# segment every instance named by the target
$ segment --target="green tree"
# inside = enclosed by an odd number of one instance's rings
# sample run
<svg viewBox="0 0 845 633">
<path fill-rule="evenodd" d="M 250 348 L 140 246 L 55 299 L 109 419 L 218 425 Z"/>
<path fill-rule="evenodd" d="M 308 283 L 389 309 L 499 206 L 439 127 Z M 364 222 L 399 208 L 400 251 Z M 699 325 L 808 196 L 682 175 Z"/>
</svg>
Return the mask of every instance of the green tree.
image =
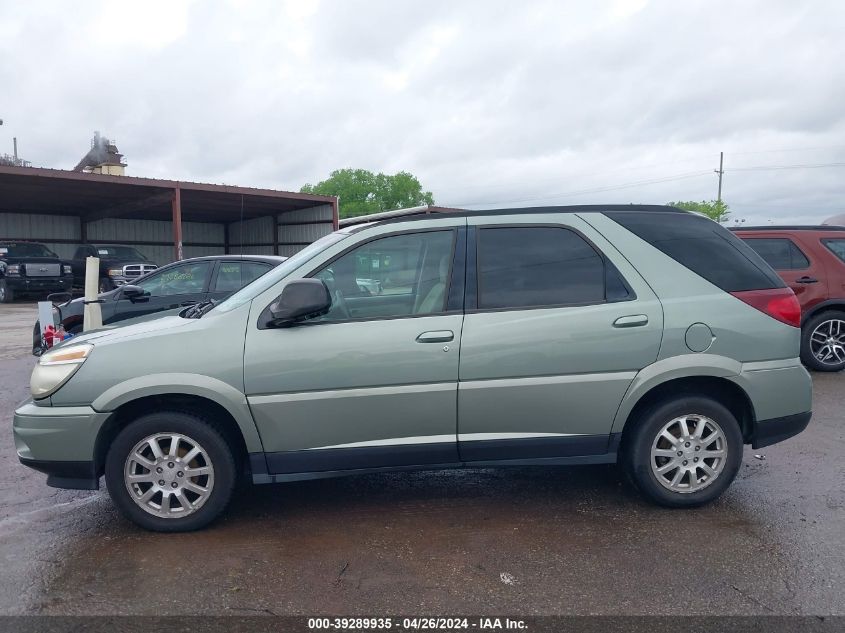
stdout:
<svg viewBox="0 0 845 633">
<path fill-rule="evenodd" d="M 686 201 L 668 202 L 667 205 L 687 210 L 701 213 L 717 222 L 724 222 L 729 217 L 730 213 L 729 207 L 725 202 L 716 200 L 698 202 L 692 201 Z"/>
<path fill-rule="evenodd" d="M 332 172 L 328 178 L 314 185 L 306 184 L 300 190 L 304 193 L 339 196 L 340 217 L 351 217 L 391 210 L 433 204 L 434 200 L 431 191 L 424 191 L 418 179 L 410 173 L 401 171 L 393 175 L 380 173 L 376 174 L 364 169 L 341 169 Z"/>
</svg>

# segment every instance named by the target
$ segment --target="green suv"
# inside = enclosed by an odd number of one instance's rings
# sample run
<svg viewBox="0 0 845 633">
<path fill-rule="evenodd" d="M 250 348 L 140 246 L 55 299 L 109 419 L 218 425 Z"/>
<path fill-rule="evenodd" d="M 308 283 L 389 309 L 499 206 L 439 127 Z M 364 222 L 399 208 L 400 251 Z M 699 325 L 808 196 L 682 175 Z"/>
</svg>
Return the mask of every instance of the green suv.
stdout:
<svg viewBox="0 0 845 633">
<path fill-rule="evenodd" d="M 200 304 L 174 316 L 78 336 L 41 356 L 31 378 L 32 397 L 14 413 L 14 434 L 20 462 L 48 474 L 48 486 L 96 490 L 103 475 L 113 501 L 127 517 L 149 530 L 182 531 L 203 527 L 225 510 L 239 474 L 262 484 L 386 470 L 505 466 L 619 463 L 640 491 L 658 505 L 696 507 L 717 498 L 737 474 L 746 442 L 760 448 L 801 432 L 811 417 L 811 379 L 800 363 L 800 309 L 793 293 L 754 251 L 722 227 L 703 217 L 666 206 L 588 206 L 409 214 L 346 228 L 317 241 L 218 305 Z M 365 278 L 378 283 L 377 294 L 358 282 Z"/>
</svg>

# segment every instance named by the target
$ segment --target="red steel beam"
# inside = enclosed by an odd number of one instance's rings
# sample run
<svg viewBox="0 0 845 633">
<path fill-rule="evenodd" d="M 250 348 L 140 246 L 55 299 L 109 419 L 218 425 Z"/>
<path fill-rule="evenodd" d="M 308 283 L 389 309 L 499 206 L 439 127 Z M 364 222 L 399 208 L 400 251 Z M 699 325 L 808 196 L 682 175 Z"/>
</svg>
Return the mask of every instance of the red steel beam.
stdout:
<svg viewBox="0 0 845 633">
<path fill-rule="evenodd" d="M 176 261 L 183 260 L 182 214 L 181 211 L 181 192 L 178 182 L 173 192 L 172 203 L 172 221 L 174 241 L 174 257 Z"/>
</svg>

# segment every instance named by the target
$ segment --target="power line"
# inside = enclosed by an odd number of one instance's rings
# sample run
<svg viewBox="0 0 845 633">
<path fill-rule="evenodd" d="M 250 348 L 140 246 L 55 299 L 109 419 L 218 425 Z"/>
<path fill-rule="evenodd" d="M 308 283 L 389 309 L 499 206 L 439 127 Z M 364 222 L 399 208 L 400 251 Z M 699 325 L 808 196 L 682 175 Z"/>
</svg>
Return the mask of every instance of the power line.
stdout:
<svg viewBox="0 0 845 633">
<path fill-rule="evenodd" d="M 845 166 L 845 162 L 833 162 L 831 163 L 803 164 L 783 165 L 767 165 L 743 167 L 732 168 L 730 171 L 756 171 L 777 170 L 800 169 L 825 168 L 828 167 L 840 167 Z"/>
</svg>

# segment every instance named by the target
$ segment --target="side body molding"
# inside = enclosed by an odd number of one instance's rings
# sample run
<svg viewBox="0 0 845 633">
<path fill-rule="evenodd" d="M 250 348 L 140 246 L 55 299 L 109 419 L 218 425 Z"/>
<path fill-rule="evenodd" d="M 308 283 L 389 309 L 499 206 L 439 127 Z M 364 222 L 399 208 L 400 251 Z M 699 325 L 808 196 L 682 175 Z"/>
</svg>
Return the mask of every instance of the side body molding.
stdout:
<svg viewBox="0 0 845 633">
<path fill-rule="evenodd" d="M 638 372 L 628 389 L 615 416 L 611 433 L 621 433 L 632 411 L 641 398 L 653 388 L 674 379 L 705 376 L 709 377 L 730 378 L 738 375 L 742 370 L 742 363 L 726 357 L 712 354 L 692 354 L 672 357 L 657 361 Z"/>
<path fill-rule="evenodd" d="M 182 394 L 203 397 L 220 405 L 230 413 L 240 428 L 248 452 L 263 452 L 263 447 L 245 396 L 241 391 L 218 379 L 204 375 L 181 373 L 162 373 L 137 377 L 115 385 L 104 392 L 92 403 L 92 408 L 99 412 L 110 412 L 131 401 L 148 396 Z"/>
</svg>

